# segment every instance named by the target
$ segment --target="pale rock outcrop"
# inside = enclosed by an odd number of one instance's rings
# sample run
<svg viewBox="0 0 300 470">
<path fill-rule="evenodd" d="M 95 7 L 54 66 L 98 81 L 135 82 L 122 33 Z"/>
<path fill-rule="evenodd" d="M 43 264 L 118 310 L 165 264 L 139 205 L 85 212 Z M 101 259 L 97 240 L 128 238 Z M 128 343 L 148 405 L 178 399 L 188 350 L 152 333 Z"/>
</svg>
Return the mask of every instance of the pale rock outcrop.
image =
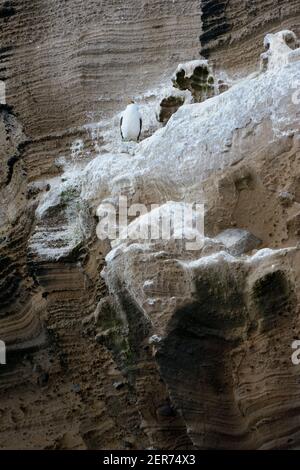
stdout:
<svg viewBox="0 0 300 470">
<path fill-rule="evenodd" d="M 300 51 L 297 47 L 298 43 L 296 35 L 291 31 L 286 30 L 273 34 L 267 34 L 264 40 L 264 45 L 266 52 L 261 55 L 261 67 L 263 71 L 269 68 L 274 68 L 272 69 L 280 68 L 284 65 L 290 62 L 299 60 Z M 294 53 L 291 52 L 291 49 L 295 49 Z"/>
<path fill-rule="evenodd" d="M 81 204 L 89 203 L 95 208 L 100 202 L 111 201 L 117 203 L 118 196 L 123 195 L 128 198 L 128 203 L 141 202 L 146 205 L 184 199 L 185 202 L 205 202 L 202 182 L 215 172 L 239 163 L 245 159 L 249 162 L 259 154 L 268 154 L 274 158 L 293 140 L 297 147 L 297 138 L 299 131 L 299 123 L 298 103 L 295 99 L 295 83 L 300 81 L 299 61 L 295 60 L 295 52 L 286 46 L 286 59 L 279 68 L 276 56 L 282 54 L 281 44 L 277 50 L 276 45 L 270 48 L 271 63 L 266 71 L 254 74 L 231 87 L 228 91 L 198 104 L 184 105 L 172 116 L 167 125 L 135 148 L 134 155 L 126 154 L 103 154 L 94 159 L 82 170 L 70 167 L 64 176 L 62 184 L 55 184 L 46 196 L 37 212 L 46 218 L 54 200 L 61 201 L 65 193 L 70 194 L 70 202 L 76 200 L 80 193 Z M 37 246 L 35 233 L 31 243 L 32 250 L 38 253 L 43 250 L 42 243 Z"/>
<path fill-rule="evenodd" d="M 161 252 L 162 247 L 153 245 L 147 249 L 141 245 L 132 245 L 130 250 L 124 250 L 115 257 L 107 259 L 105 278 L 110 288 L 116 310 L 131 340 L 132 360 L 138 369 L 139 381 L 146 380 L 147 371 L 143 371 L 135 341 L 143 329 L 139 325 L 144 324 L 144 336 L 148 336 L 154 358 L 168 389 L 172 405 L 184 421 L 188 435 L 195 446 L 202 449 L 283 448 L 292 447 L 299 442 L 299 432 L 296 425 L 298 418 L 294 410 L 299 397 L 298 386 L 298 373 L 290 359 L 292 338 L 299 333 L 299 302 L 298 293 L 299 250 L 295 249 L 258 251 L 254 256 L 235 257 L 220 248 L 214 253 L 192 260 L 187 260 L 184 250 L 174 250 L 173 244 L 167 244 Z M 132 305 L 130 317 L 127 313 L 128 301 Z M 155 423 L 148 420 L 148 433 Z M 286 413 L 294 418 L 286 420 Z M 141 406 L 141 414 L 147 411 Z"/>
<path fill-rule="evenodd" d="M 222 232 L 215 237 L 215 239 L 223 244 L 231 255 L 241 255 L 259 247 L 261 241 L 256 237 L 252 234 L 246 230 L 236 229 L 227 229 Z"/>
<path fill-rule="evenodd" d="M 127 354 L 131 351 L 130 362 L 138 372 L 129 373 L 129 379 L 139 391 L 139 384 L 150 381 L 148 371 L 143 369 L 144 361 L 152 359 L 167 386 L 171 407 L 181 419 L 177 424 L 181 432 L 184 427 L 193 447 L 204 449 L 282 448 L 297 447 L 299 440 L 295 404 L 299 398 L 297 372 L 290 359 L 290 348 L 294 335 L 298 335 L 299 303 L 298 293 L 299 248 L 263 249 L 251 255 L 242 254 L 258 247 L 260 233 L 231 229 L 213 238 L 204 238 L 202 246 L 197 251 L 186 250 L 186 240 L 127 240 L 119 242 L 107 256 L 103 276 L 110 292 L 110 305 L 119 324 L 118 329 L 128 340 L 123 349 L 108 330 L 108 346 L 116 355 L 128 374 Z M 201 103 L 181 107 L 164 128 L 142 143 L 133 158 L 118 162 L 116 156 L 106 156 L 110 165 L 97 171 L 95 161 L 84 176 L 88 182 L 93 175 L 102 191 L 96 192 L 83 181 L 83 197 L 96 200 L 126 193 L 130 201 L 163 202 L 169 198 L 183 198 L 187 202 L 209 200 L 206 209 L 208 230 L 215 232 L 219 208 L 228 204 L 228 219 L 242 220 L 245 225 L 258 224 L 263 211 L 274 231 L 279 224 L 269 212 L 276 186 L 284 184 L 278 178 L 278 166 L 284 168 L 299 158 L 299 116 L 297 103 L 293 102 L 293 80 L 300 76 L 295 52 L 287 48 L 280 67 L 277 59 L 282 53 L 281 43 L 276 47 L 277 37 L 288 38 L 286 33 L 275 35 L 269 54 L 270 60 L 267 69 L 242 81 L 223 94 Z M 145 421 L 144 431 L 156 446 L 155 420 L 148 415 L 146 403 L 138 392 L 139 409 Z M 243 201 L 243 193 L 248 197 L 257 193 L 260 199 L 263 189 L 267 195 L 262 210 L 244 213 L 250 200 Z M 280 205 L 285 231 L 292 225 L 287 220 L 284 205 Z M 128 233 L 146 220 L 144 215 L 132 222 Z M 296 175 L 283 172 L 280 178 L 286 183 Z M 214 190 L 221 197 L 219 203 L 210 198 Z M 148 342 L 151 350 L 141 355 L 141 349 Z M 115 171 L 112 162 L 118 172 L 115 179 L 111 179 Z M 293 203 L 293 210 L 297 211 L 298 203 Z M 291 237 L 288 243 L 293 244 L 295 238 Z M 106 178 L 108 167 L 112 173 Z M 286 413 L 294 418 L 287 420 Z M 130 164 L 130 175 L 126 170 Z"/>
<path fill-rule="evenodd" d="M 188 90 L 192 93 L 193 97 L 196 102 L 202 102 L 216 94 L 215 79 L 209 65 L 207 60 L 197 60 L 182 64 L 179 64 L 172 78 L 173 86 L 181 90 Z"/>
</svg>

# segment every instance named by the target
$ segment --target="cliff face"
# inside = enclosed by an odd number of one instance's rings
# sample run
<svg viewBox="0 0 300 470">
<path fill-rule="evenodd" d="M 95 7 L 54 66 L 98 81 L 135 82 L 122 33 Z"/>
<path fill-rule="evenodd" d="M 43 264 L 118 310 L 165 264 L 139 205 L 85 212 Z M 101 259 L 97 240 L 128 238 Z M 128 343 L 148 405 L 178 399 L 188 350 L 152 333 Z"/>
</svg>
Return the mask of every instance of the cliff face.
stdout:
<svg viewBox="0 0 300 470">
<path fill-rule="evenodd" d="M 1 108 L 0 132 L 1 146 L 1 297 L 0 336 L 8 346 L 8 365 L 1 369 L 0 445 L 4 448 L 110 448 L 143 447 L 150 445 L 143 432 L 134 393 L 125 386 L 116 388 L 114 384 L 125 380 L 110 353 L 94 341 L 94 337 L 84 333 L 82 320 L 94 310 L 106 291 L 105 283 L 98 277 L 104 264 L 95 231 L 90 230 L 91 236 L 86 244 L 73 242 L 74 254 L 68 255 L 68 245 L 64 252 L 66 219 L 64 209 L 70 196 L 66 191 L 64 204 L 52 211 L 53 218 L 47 225 L 47 239 L 53 239 L 66 257 L 54 262 L 47 258 L 48 249 L 44 249 L 45 257 L 35 253 L 39 231 L 43 236 L 43 229 L 34 215 L 39 201 L 55 184 L 55 176 L 60 184 L 62 161 L 87 163 L 105 143 L 105 120 L 124 107 L 129 99 L 150 89 L 170 75 L 178 61 L 198 57 L 200 22 L 199 1 L 150 1 L 136 2 L 88 0 L 60 1 L 35 0 L 31 2 L 0 0 L 0 79 L 6 84 L 6 101 L 10 107 Z M 30 245 L 29 240 L 34 232 L 35 237 Z M 77 216 L 74 229 L 78 231 Z M 94 217 L 89 221 L 93 229 Z M 94 122 L 99 124 L 94 133 Z M 88 210 L 82 217 L 89 218 Z"/>
<path fill-rule="evenodd" d="M 214 61 L 218 67 L 227 69 L 238 74 L 250 70 L 257 61 L 263 40 L 266 33 L 271 33 L 284 29 L 293 30 L 299 37 L 300 31 L 300 6 L 297 0 L 287 2 L 268 0 L 229 0 L 220 1 L 208 0 L 202 0 L 201 4 L 202 18 L 202 31 L 200 37 L 202 48 L 202 54 Z"/>
<path fill-rule="evenodd" d="M 22 0 L 0 3 L 0 79 L 6 82 L 6 103 L 0 107 L 1 174 L 0 233 L 0 338 L 7 343 L 8 364 L 0 367 L 0 447 L 5 448 L 235 448 L 283 448 L 299 446 L 297 369 L 290 360 L 292 340 L 298 337 L 299 300 L 299 142 L 299 51 L 295 37 L 289 32 L 267 35 L 260 69 L 258 65 L 264 34 L 290 28 L 299 33 L 299 2 L 279 2 L 275 9 L 267 2 L 205 2 L 191 1 L 100 2 L 95 0 L 65 2 L 36 0 L 29 6 Z M 129 230 L 138 234 L 124 242 L 99 240 L 99 203 L 117 204 L 120 196 L 126 197 L 129 204 L 159 204 L 175 212 L 184 203 L 205 203 L 205 242 L 198 250 L 186 250 L 186 240 L 142 240 L 136 228 L 147 226 L 147 218 L 131 216 Z M 141 105 L 144 121 L 143 141 L 136 145 L 119 144 L 118 114 L 132 95 Z M 191 105 L 190 91 L 174 91 L 169 80 L 178 63 L 199 58 L 200 34 L 203 53 L 215 64 L 215 71 L 201 61 L 181 65 L 177 70 L 186 74 L 181 88 L 190 90 L 199 103 Z M 155 120 L 155 109 L 163 110 L 167 103 L 176 112 L 164 127 Z M 237 74 L 244 75 L 247 68 L 254 74 L 236 82 Z"/>
<path fill-rule="evenodd" d="M 199 47 L 200 18 L 199 1 L 141 1 L 137 4 L 134 0 L 125 3 L 121 0 L 108 1 L 90 0 L 86 1 L 35 0 L 30 3 L 20 0 L 9 2 L 1 0 L 3 10 L 0 20 L 3 26 L 0 32 L 1 79 L 6 79 L 7 99 L 21 117 L 27 135 L 32 141 L 27 147 L 25 155 L 30 179 L 57 172 L 54 161 L 60 154 L 70 158 L 70 147 L 76 139 L 81 138 L 85 145 L 85 152 L 94 151 L 95 141 L 91 141 L 90 135 L 83 127 L 101 120 L 124 107 L 130 98 L 150 89 L 165 76 L 169 76 L 176 63 L 187 58 L 197 58 Z M 100 132 L 99 145 L 103 138 Z"/>
</svg>

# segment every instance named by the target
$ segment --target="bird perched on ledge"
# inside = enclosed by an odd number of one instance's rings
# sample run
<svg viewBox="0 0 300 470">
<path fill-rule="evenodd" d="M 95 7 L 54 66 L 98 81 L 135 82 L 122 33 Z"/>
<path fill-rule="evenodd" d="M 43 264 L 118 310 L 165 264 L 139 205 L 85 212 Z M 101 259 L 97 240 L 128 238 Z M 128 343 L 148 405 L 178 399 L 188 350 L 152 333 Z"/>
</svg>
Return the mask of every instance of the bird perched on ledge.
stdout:
<svg viewBox="0 0 300 470">
<path fill-rule="evenodd" d="M 142 127 L 142 119 L 139 110 L 138 106 L 131 100 L 127 107 L 123 113 L 120 122 L 120 130 L 123 141 L 139 141 L 141 133 Z"/>
</svg>

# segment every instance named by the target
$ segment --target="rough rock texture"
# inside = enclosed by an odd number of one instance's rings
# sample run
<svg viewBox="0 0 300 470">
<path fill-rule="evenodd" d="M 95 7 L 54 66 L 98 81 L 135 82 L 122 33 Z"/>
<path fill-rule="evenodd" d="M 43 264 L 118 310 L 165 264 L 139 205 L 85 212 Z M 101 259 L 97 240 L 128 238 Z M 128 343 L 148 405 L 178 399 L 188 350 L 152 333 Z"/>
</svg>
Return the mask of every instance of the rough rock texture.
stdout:
<svg viewBox="0 0 300 470">
<path fill-rule="evenodd" d="M 261 243 L 261 241 L 249 232 L 247 230 L 235 229 L 227 229 L 220 233 L 216 238 L 216 240 L 223 244 L 231 255 L 240 255 L 248 252 L 259 247 Z"/>
<path fill-rule="evenodd" d="M 164 98 L 172 96 L 166 83 L 178 64 L 199 58 L 200 10 L 198 1 L 144 1 L 138 10 L 135 2 L 59 1 L 36 0 L 30 3 L 0 1 L 0 80 L 5 80 L 7 105 L 0 106 L 1 171 L 0 176 L 0 337 L 8 346 L 8 364 L 0 367 L 0 448 L 162 448 L 166 449 L 215 448 L 298 448 L 299 444 L 298 368 L 291 363 L 291 341 L 298 338 L 299 290 L 300 179 L 299 96 L 295 83 L 300 82 L 299 49 L 291 50 L 285 33 L 267 36 L 261 70 L 258 65 L 265 33 L 293 26 L 297 33 L 298 2 L 280 2 L 280 9 L 261 1 L 255 22 L 247 2 L 230 2 L 218 10 L 213 2 L 202 2 L 203 35 L 207 32 L 211 15 L 218 15 L 218 28 L 202 43 L 211 54 L 220 75 L 250 67 L 252 75 L 236 82 L 224 93 L 192 106 L 188 92 L 178 92 L 185 104 L 160 119 L 167 124 L 160 130 L 154 114 Z M 117 205 L 119 196 L 126 196 L 129 203 L 162 204 L 175 210 L 188 203 L 205 203 L 205 240 L 196 229 L 192 230 L 204 242 L 195 250 L 186 250 L 187 240 L 140 240 L 98 240 L 99 204 Z M 124 146 L 118 142 L 118 116 L 130 93 L 144 102 L 145 128 L 142 143 Z M 218 234 L 231 228 L 249 231 L 251 240 L 261 240 L 262 251 L 248 253 L 254 244 L 233 255 Z M 222 43 L 224 11 L 231 16 L 232 51 Z M 130 214 L 131 230 L 148 219 Z"/>
<path fill-rule="evenodd" d="M 299 38 L 300 30 L 300 5 L 298 0 L 283 1 L 279 0 L 230 0 L 201 0 L 202 20 L 202 31 L 200 37 L 202 48 L 202 53 L 206 58 L 208 57 L 220 68 L 233 71 L 238 74 L 252 69 L 261 49 L 261 44 L 266 33 L 272 33 L 284 29 L 293 30 Z"/>
<path fill-rule="evenodd" d="M 118 311 L 122 311 L 126 316 L 132 336 L 142 330 L 138 322 L 151 323 L 149 334 L 152 339 L 150 347 L 169 392 L 172 405 L 185 425 L 187 435 L 196 448 L 204 449 L 283 448 L 299 446 L 299 416 L 297 412 L 299 396 L 298 371 L 291 361 L 290 344 L 299 334 L 299 249 L 272 251 L 262 250 L 252 257 L 236 258 L 223 251 L 218 251 L 191 261 L 182 260 L 182 250 L 161 254 L 161 246 L 153 246 L 146 251 L 137 246 L 108 261 L 106 278 L 118 303 Z M 143 360 L 140 356 L 141 346 L 136 344 L 133 339 L 132 347 L 133 359 L 138 365 Z M 132 307 L 129 317 L 126 296 L 130 293 Z M 141 367 L 138 380 L 146 379 L 146 371 Z"/>
<path fill-rule="evenodd" d="M 188 90 L 192 93 L 193 97 L 196 102 L 201 102 L 215 95 L 215 79 L 207 61 L 205 60 L 196 60 L 183 64 L 179 64 L 172 79 L 174 87 L 178 88 L 181 90 Z"/>
<path fill-rule="evenodd" d="M 63 162 L 87 163 L 105 142 L 106 120 L 116 111 L 120 111 L 131 97 L 137 97 L 168 78 L 179 61 L 197 57 L 199 49 L 200 14 L 199 1 L 142 1 L 138 8 L 135 1 L 124 1 L 74 0 L 66 2 L 59 0 L 10 1 L 0 0 L 0 80 L 5 82 L 7 107 L 0 108 L 0 235 L 1 239 L 0 256 L 0 338 L 7 342 L 9 364 L 0 370 L 0 448 L 143 448 L 149 445 L 141 427 L 134 391 L 126 385 L 118 390 L 112 385 L 124 379 L 107 348 L 96 343 L 93 336 L 84 333 L 82 320 L 92 312 L 107 290 L 99 276 L 104 260 L 94 231 L 86 243 L 81 243 L 81 229 L 84 224 L 84 234 L 90 234 L 95 220 L 89 217 L 89 209 L 80 205 L 81 219 L 77 218 L 78 206 L 74 206 L 72 214 L 74 225 L 69 229 L 66 222 L 71 215 L 67 206 L 76 193 L 66 191 L 58 208 L 53 203 L 52 216 L 48 221 L 43 255 L 35 256 L 35 247 L 43 230 L 34 214 L 38 204 L 60 181 Z M 58 262 L 49 259 L 49 245 L 53 239 L 63 258 Z M 33 248 L 28 246 L 29 237 Z"/>
<path fill-rule="evenodd" d="M 150 0 L 142 0 L 137 8 L 135 0 L 123 1 L 76 0 L 66 2 L 62 0 L 33 0 L 30 5 L 24 0 L 14 0 L 12 9 L 8 9 L 6 0 L 1 0 L 3 12 L 0 16 L 0 58 L 1 62 L 0 80 L 6 80 L 7 100 L 21 117 L 27 135 L 33 141 L 24 155 L 30 179 L 59 172 L 54 163 L 59 156 L 72 157 L 71 147 L 75 140 L 81 139 L 85 150 L 78 156 L 87 159 L 95 145 L 103 144 L 103 132 L 99 131 L 96 141 L 92 140 L 88 129 L 90 125 L 111 116 L 112 112 L 123 109 L 129 98 L 135 97 L 155 86 L 165 76 L 169 77 L 177 63 L 188 58 L 197 58 L 199 49 L 200 13 L 198 0 Z"/>
</svg>

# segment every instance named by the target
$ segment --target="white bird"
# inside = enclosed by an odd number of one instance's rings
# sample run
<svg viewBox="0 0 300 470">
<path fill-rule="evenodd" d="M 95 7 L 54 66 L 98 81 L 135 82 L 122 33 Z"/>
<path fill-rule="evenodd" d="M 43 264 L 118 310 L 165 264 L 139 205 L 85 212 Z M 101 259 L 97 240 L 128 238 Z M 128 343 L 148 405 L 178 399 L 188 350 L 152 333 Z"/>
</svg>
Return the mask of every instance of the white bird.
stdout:
<svg viewBox="0 0 300 470">
<path fill-rule="evenodd" d="M 138 106 L 132 100 L 123 113 L 120 122 L 120 130 L 123 141 L 138 141 L 140 137 L 142 128 L 142 119 L 139 110 Z"/>
</svg>

